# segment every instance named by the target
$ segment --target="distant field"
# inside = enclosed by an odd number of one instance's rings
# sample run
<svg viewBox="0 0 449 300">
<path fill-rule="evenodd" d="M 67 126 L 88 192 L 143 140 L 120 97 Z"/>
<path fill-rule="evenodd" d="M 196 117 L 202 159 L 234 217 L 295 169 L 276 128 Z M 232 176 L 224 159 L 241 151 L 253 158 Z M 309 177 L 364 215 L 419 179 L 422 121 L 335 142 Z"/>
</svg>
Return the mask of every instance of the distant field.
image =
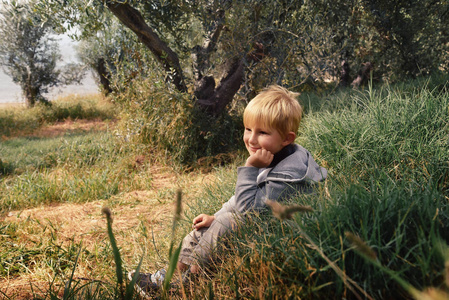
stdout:
<svg viewBox="0 0 449 300">
<path fill-rule="evenodd" d="M 6 103 L 0 103 L 0 109 L 9 108 L 20 107 L 24 107 L 25 105 L 24 103 L 10 102 Z"/>
</svg>

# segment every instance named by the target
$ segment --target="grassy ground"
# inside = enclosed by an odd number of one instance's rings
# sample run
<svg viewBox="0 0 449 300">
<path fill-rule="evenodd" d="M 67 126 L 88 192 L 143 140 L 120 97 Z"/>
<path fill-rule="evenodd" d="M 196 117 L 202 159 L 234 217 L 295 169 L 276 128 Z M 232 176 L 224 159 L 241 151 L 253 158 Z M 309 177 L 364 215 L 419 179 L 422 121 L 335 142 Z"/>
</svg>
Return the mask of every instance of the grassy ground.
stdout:
<svg viewBox="0 0 449 300">
<path fill-rule="evenodd" d="M 425 297 L 448 291 L 449 265 L 449 206 L 448 201 L 449 157 L 448 92 L 441 79 L 362 91 L 343 91 L 326 96 L 302 95 L 301 100 L 307 111 L 298 141 L 311 151 L 318 162 L 330 170 L 326 184 L 317 187 L 315 195 L 303 195 L 291 202 L 312 207 L 314 212 L 296 216 L 291 220 L 278 220 L 271 215 L 255 216 L 223 246 L 210 270 L 201 275 L 179 292 L 162 298 L 275 299 L 408 299 L 438 299 Z M 243 156 L 236 155 L 233 163 L 217 167 L 213 165 L 184 172 L 167 166 L 150 149 L 121 140 L 115 129 L 113 117 L 91 118 L 86 121 L 64 118 L 55 123 L 49 115 L 36 129 L 23 124 L 4 133 L 0 149 L 3 175 L 0 179 L 0 256 L 0 295 L 10 299 L 50 299 L 54 296 L 67 299 L 122 299 L 116 272 L 117 258 L 107 234 L 107 225 L 100 208 L 107 206 L 112 210 L 112 227 L 125 271 L 136 268 L 142 258 L 142 270 L 151 271 L 167 266 L 171 241 L 177 244 L 189 229 L 191 218 L 200 212 L 213 213 L 233 194 L 237 166 L 243 162 Z M 183 214 L 173 234 L 172 227 L 177 190 L 182 190 Z M 5 118 L 18 120 L 14 113 L 7 113 L 3 119 L 0 109 L 0 125 Z M 97 105 L 91 105 L 92 113 Z"/>
</svg>

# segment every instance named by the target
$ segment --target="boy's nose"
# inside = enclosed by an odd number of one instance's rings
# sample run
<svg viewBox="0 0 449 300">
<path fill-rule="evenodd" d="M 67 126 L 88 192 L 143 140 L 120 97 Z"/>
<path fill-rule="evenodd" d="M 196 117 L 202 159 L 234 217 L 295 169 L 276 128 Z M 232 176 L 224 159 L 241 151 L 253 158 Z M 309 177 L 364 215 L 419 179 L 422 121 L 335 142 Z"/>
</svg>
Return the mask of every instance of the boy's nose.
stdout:
<svg viewBox="0 0 449 300">
<path fill-rule="evenodd" d="M 255 133 L 251 133 L 251 134 L 248 140 L 250 144 L 256 144 L 257 142 L 257 138 Z"/>
</svg>

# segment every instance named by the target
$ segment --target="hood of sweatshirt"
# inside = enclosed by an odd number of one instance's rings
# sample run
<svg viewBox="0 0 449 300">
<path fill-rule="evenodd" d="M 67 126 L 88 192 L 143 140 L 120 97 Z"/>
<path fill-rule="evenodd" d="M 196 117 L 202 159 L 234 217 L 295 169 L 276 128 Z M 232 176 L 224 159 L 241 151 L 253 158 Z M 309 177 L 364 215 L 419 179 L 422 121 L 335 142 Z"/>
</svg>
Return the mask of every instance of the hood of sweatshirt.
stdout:
<svg viewBox="0 0 449 300">
<path fill-rule="evenodd" d="M 324 167 L 320 167 L 313 158 L 310 152 L 300 145 L 294 144 L 294 151 L 283 159 L 278 162 L 275 166 L 262 169 L 257 178 L 257 185 L 267 181 L 279 181 L 293 183 L 303 182 L 306 183 L 311 184 L 324 181 L 327 177 L 327 171 Z"/>
</svg>

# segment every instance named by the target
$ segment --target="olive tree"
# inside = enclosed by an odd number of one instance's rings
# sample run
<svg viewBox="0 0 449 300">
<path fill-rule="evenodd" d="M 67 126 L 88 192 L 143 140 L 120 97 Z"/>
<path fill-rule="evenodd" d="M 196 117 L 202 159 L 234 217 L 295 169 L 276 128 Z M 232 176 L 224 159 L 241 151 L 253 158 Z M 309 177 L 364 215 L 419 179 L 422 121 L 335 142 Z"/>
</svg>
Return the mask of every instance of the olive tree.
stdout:
<svg viewBox="0 0 449 300">
<path fill-rule="evenodd" d="M 48 103 L 48 101 L 43 95 L 51 87 L 74 82 L 79 82 L 82 78 L 81 68 L 74 64 L 67 65 L 64 69 L 57 68 L 57 63 L 61 57 L 51 22 L 41 22 L 40 15 L 33 10 L 33 3 L 18 1 L 3 1 L 0 10 L 0 63 L 4 69 L 5 73 L 9 75 L 15 83 L 19 84 L 23 94 L 29 107 L 34 106 L 37 101 Z"/>
<path fill-rule="evenodd" d="M 93 32 L 100 29 L 108 29 L 103 22 L 106 11 L 111 14 L 125 27 L 135 34 L 137 38 L 152 54 L 166 75 L 167 80 L 180 92 L 192 92 L 197 105 L 214 116 L 221 113 L 241 87 L 251 85 L 248 79 L 253 80 L 262 73 L 279 83 L 284 83 L 287 77 L 295 76 L 293 86 L 307 82 L 312 83 L 334 78 L 341 62 L 346 61 L 356 70 L 367 60 L 374 65 L 375 73 L 386 79 L 400 78 L 404 75 L 414 76 L 428 73 L 446 67 L 447 55 L 447 39 L 448 11 L 446 2 L 427 0 L 401 1 L 344 1 L 314 0 L 310 1 L 272 0 L 251 0 L 247 1 L 229 0 L 161 0 L 151 1 L 129 0 L 64 0 L 44 0 L 39 2 L 43 14 L 59 15 L 64 22 L 77 23 L 86 32 Z"/>
<path fill-rule="evenodd" d="M 192 94 L 196 106 L 214 116 L 221 114 L 248 79 L 253 75 L 257 65 L 267 58 L 271 82 L 283 83 L 286 67 L 293 68 L 288 62 L 294 55 L 292 48 L 304 42 L 295 32 L 301 32 L 300 25 L 301 13 L 297 14 L 303 3 L 296 1 L 239 1 L 221 0 L 209 1 L 203 0 L 127 1 L 111 1 L 107 0 L 85 1 L 81 0 L 61 1 L 40 1 L 41 13 L 59 16 L 60 20 L 78 25 L 85 35 L 102 30 L 108 30 L 105 20 L 105 15 L 110 14 L 135 35 L 140 43 L 146 47 L 165 74 L 166 79 L 177 91 Z M 284 29 L 291 26 L 296 27 L 294 31 Z M 298 74 L 298 69 L 292 70 Z"/>
</svg>

